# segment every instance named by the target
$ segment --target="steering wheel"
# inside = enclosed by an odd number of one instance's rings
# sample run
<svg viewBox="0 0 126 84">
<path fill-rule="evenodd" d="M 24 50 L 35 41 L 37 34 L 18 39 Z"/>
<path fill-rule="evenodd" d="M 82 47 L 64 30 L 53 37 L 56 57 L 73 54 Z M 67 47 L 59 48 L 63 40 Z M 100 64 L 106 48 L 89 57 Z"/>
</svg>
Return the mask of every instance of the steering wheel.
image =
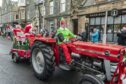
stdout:
<svg viewBox="0 0 126 84">
<path fill-rule="evenodd" d="M 70 38 L 70 41 L 73 42 L 78 41 L 82 41 L 82 37 L 80 36 L 76 36 L 76 38 Z"/>
<path fill-rule="evenodd" d="M 41 32 L 42 36 L 46 36 L 45 37 L 49 36 L 49 31 L 48 30 L 44 28 Z"/>
</svg>

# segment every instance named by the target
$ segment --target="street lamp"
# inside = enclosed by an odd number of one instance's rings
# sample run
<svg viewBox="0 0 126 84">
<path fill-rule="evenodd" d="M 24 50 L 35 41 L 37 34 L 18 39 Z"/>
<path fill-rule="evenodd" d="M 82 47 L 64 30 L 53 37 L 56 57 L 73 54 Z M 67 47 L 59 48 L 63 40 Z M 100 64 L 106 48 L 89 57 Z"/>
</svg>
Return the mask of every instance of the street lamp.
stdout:
<svg viewBox="0 0 126 84">
<path fill-rule="evenodd" d="M 104 65 L 106 66 L 104 66 L 106 71 L 108 72 L 106 72 L 107 80 L 109 80 L 111 79 L 111 72 L 110 74 L 111 70 L 110 72 L 111 65 L 110 67 L 110 61 L 105 59 L 104 61 Z M 107 34 L 106 36 L 107 27 L 108 15 L 108 10 L 106 10 L 105 13 L 105 25 L 103 37 L 103 44 L 106 44 L 106 40 Z"/>
<path fill-rule="evenodd" d="M 25 0 L 25 23 L 27 23 L 27 10 L 28 12 L 27 8 L 28 4 L 29 6 L 28 0 Z"/>
<path fill-rule="evenodd" d="M 43 18 L 43 24 L 42 28 L 44 28 L 45 21 L 44 20 L 45 20 L 44 15 L 45 9 L 44 11 L 45 7 L 45 0 L 41 0 L 43 4 L 42 5 L 42 11 L 43 15 L 42 13 Z"/>
<path fill-rule="evenodd" d="M 43 26 L 41 26 L 42 21 L 41 18 L 42 15 L 41 12 L 40 8 L 41 10 L 40 6 L 41 4 L 43 9 L 42 12 L 44 13 L 44 0 L 37 0 L 36 3 L 38 8 L 39 16 L 39 25 L 38 32 L 40 32 L 40 29 L 41 27 L 44 28 L 44 14 L 43 16 Z"/>
<path fill-rule="evenodd" d="M 107 25 L 108 15 L 108 11 L 106 11 L 105 14 L 105 28 L 102 29 L 104 29 L 103 38 L 103 44 L 107 44 L 106 43 L 107 34 L 106 36 L 107 29 Z"/>
</svg>

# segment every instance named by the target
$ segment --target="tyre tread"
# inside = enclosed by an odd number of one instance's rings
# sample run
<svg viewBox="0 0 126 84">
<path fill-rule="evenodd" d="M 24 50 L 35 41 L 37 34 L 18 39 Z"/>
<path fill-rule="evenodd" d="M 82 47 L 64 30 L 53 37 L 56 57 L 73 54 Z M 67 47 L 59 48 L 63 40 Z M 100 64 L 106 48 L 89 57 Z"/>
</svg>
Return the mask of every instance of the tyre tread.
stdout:
<svg viewBox="0 0 126 84">
<path fill-rule="evenodd" d="M 31 50 L 31 54 L 32 56 L 32 52 L 35 48 L 39 48 L 42 52 L 44 56 L 45 62 L 45 68 L 42 74 L 37 74 L 34 69 L 35 75 L 38 79 L 39 79 L 44 81 L 49 79 L 50 77 L 53 73 L 55 69 L 54 65 L 54 61 L 55 59 L 53 53 L 49 53 L 52 52 L 54 51 L 52 51 L 50 46 L 45 44 L 41 42 L 37 42 L 32 46 Z"/>
</svg>

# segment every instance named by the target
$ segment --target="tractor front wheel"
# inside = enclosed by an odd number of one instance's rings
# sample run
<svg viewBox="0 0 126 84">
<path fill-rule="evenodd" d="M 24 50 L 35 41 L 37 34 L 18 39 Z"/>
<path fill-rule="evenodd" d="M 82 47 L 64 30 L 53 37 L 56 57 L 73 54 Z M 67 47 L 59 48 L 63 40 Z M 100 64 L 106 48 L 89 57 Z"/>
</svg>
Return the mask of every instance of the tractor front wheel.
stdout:
<svg viewBox="0 0 126 84">
<path fill-rule="evenodd" d="M 13 62 L 18 63 L 20 59 L 17 53 L 12 53 L 12 58 Z"/>
<path fill-rule="evenodd" d="M 33 68 L 35 75 L 38 79 L 43 80 L 43 81 L 48 79 L 53 73 L 55 68 L 54 67 L 54 57 L 53 52 L 50 46 L 42 43 L 43 42 L 37 42 L 32 46 L 31 51 L 31 59 Z"/>
<path fill-rule="evenodd" d="M 104 84 L 102 80 L 99 78 L 93 75 L 89 74 L 85 74 L 81 79 L 79 82 L 79 84 Z"/>
</svg>

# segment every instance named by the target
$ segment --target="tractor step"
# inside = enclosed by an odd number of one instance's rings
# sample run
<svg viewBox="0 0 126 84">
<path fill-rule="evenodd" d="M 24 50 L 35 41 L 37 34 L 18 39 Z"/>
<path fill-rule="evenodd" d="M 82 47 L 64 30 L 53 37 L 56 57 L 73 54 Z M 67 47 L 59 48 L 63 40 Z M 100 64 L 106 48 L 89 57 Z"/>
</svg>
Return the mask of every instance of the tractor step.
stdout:
<svg viewBox="0 0 126 84">
<path fill-rule="evenodd" d="M 95 75 L 104 81 L 106 77 L 104 76 L 106 75 L 101 74 L 97 74 L 99 75 Z"/>
<path fill-rule="evenodd" d="M 71 70 L 70 66 L 67 64 L 60 64 L 59 67 L 60 68 L 67 71 Z"/>
</svg>

